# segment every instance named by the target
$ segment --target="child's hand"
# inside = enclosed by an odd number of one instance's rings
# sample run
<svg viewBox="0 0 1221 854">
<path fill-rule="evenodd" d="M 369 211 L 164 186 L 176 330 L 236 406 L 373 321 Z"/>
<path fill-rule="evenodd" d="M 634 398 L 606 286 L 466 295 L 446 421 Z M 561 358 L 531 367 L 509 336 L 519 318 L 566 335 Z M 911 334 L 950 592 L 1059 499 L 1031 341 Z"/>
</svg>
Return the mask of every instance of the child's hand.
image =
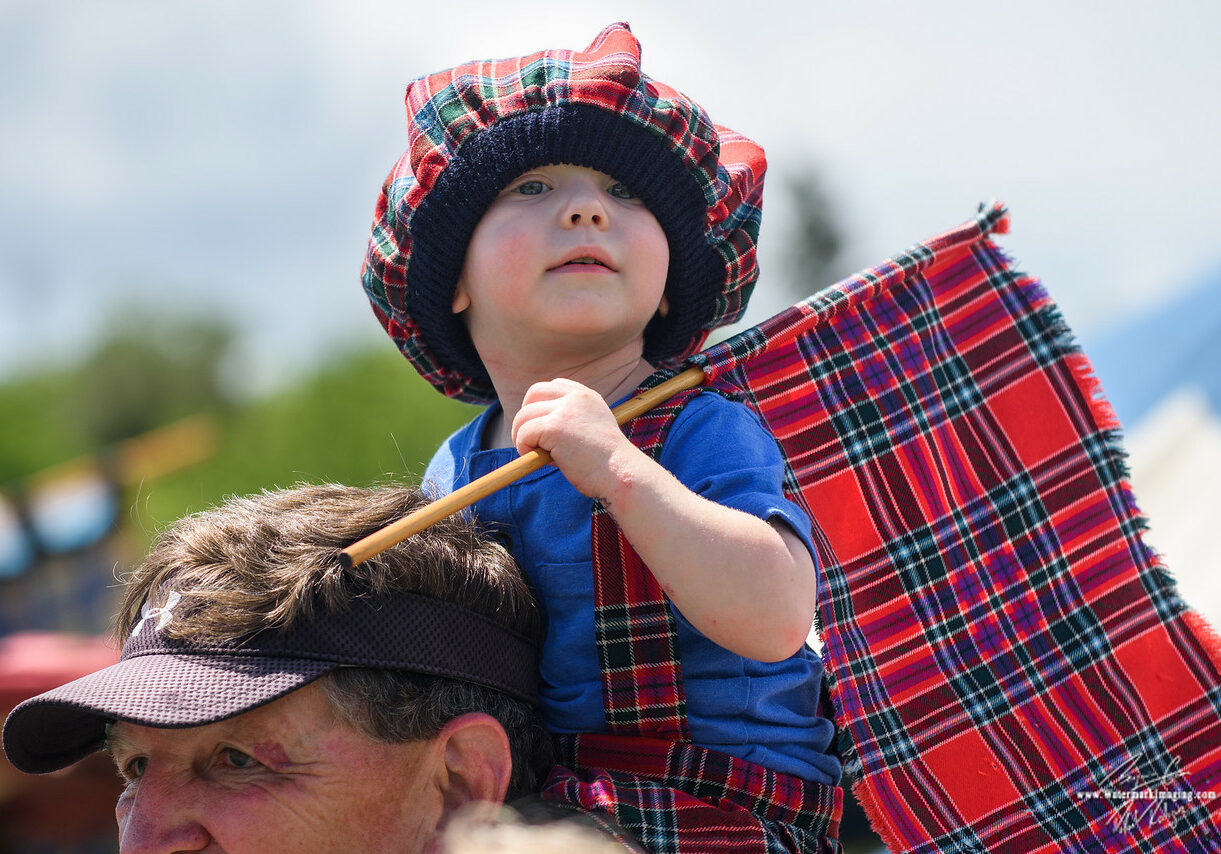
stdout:
<svg viewBox="0 0 1221 854">
<path fill-rule="evenodd" d="M 538 447 L 550 453 L 555 464 L 576 489 L 588 497 L 605 499 L 615 486 L 622 463 L 640 453 L 623 434 L 605 400 L 595 391 L 577 382 L 565 378 L 531 385 L 511 426 L 511 438 L 520 454 Z"/>
</svg>

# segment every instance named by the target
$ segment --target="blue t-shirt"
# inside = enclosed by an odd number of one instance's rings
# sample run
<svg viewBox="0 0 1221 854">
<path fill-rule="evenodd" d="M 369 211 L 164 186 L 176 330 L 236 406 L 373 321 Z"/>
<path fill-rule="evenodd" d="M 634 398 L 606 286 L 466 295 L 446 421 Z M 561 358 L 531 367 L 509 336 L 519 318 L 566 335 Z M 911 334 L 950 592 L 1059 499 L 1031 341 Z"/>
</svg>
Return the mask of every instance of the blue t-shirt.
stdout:
<svg viewBox="0 0 1221 854">
<path fill-rule="evenodd" d="M 540 700 L 546 724 L 555 732 L 605 732 L 601 680 L 595 642 L 590 532 L 593 502 L 570 485 L 559 470 L 548 465 L 473 505 L 478 520 L 503 540 L 531 580 L 547 623 L 540 667 Z M 674 606 L 691 738 L 697 744 L 811 781 L 837 784 L 842 767 L 837 756 L 830 752 L 833 724 L 817 714 L 823 669 L 820 659 L 807 647 L 785 661 L 768 663 L 743 658 L 706 639 Z M 675 418 L 659 461 L 692 491 L 718 503 L 765 519 L 782 518 L 812 551 L 808 517 L 782 495 L 783 461 L 775 441 L 750 409 L 708 391 L 693 398 Z M 425 489 L 446 494 L 514 459 L 514 448 L 481 449 L 487 421 L 500 409 L 496 404 L 456 433 L 436 452 L 424 476 Z"/>
</svg>

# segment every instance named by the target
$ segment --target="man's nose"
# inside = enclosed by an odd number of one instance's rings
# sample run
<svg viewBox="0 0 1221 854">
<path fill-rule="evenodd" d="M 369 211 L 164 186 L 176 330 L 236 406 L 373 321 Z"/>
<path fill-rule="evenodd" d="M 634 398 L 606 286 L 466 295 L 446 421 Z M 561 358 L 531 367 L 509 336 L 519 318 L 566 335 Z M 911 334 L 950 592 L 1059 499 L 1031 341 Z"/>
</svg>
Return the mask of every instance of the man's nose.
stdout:
<svg viewBox="0 0 1221 854">
<path fill-rule="evenodd" d="M 568 182 L 563 191 L 565 204 L 561 208 L 562 225 L 569 227 L 584 225 L 603 229 L 610 225 L 609 209 L 605 203 L 603 190 L 595 180 L 582 176 Z"/>
<path fill-rule="evenodd" d="M 120 854 L 172 854 L 176 852 L 201 851 L 209 845 L 210 837 L 199 818 L 201 804 L 181 782 L 146 772 L 135 786 L 121 796 L 116 806 L 116 818 L 119 828 Z"/>
</svg>

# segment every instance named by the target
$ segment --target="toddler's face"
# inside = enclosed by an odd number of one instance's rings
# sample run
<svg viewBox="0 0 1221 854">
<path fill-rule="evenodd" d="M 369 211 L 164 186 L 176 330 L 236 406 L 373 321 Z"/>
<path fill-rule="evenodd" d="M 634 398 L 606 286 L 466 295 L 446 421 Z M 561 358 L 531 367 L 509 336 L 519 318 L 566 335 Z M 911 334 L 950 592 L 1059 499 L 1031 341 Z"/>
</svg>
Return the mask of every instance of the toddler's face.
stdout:
<svg viewBox="0 0 1221 854">
<path fill-rule="evenodd" d="M 638 338 L 642 343 L 644 327 L 657 311 L 665 311 L 664 291 L 669 261 L 668 241 L 656 218 L 628 188 L 603 172 L 573 165 L 549 165 L 530 170 L 512 181 L 498 196 L 478 223 L 468 247 L 464 265 L 455 293 L 453 311 L 463 313 L 476 347 L 486 362 L 504 352 L 528 348 L 595 357 L 610 348 L 620 348 Z"/>
</svg>

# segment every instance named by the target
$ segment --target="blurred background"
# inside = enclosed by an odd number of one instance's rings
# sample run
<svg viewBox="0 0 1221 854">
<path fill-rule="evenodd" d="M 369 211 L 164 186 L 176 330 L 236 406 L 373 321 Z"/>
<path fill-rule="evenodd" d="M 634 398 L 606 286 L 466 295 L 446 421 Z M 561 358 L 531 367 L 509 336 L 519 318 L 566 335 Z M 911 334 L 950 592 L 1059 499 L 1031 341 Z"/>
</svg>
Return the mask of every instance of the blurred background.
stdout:
<svg viewBox="0 0 1221 854">
<path fill-rule="evenodd" d="M 360 263 L 379 185 L 405 144 L 402 90 L 412 77 L 475 57 L 515 55 L 547 47 L 581 48 L 610 20 L 628 20 L 643 44 L 645 70 L 701 101 L 714 118 L 764 143 L 769 155 L 760 283 L 744 325 L 972 216 L 979 202 L 998 197 L 1012 208 L 1012 233 L 1001 242 L 1022 268 L 1041 278 L 1078 335 L 1123 423 L 1137 495 L 1150 521 L 1149 542 L 1163 553 L 1187 600 L 1221 625 L 1221 582 L 1209 542 L 1221 501 L 1221 172 L 1218 165 L 1221 5 L 1209 0 L 981 3 L 966 0 L 734 3 L 622 2 L 605 12 L 588 5 L 533 2 L 183 2 L 0 0 L 0 706 L 92 669 L 115 654 L 95 638 L 108 629 L 117 574 L 139 557 L 159 527 L 232 494 L 324 478 L 360 484 L 418 475 L 439 440 L 474 413 L 425 387 L 380 330 L 359 287 Z M 113 851 L 109 772 L 79 766 L 49 789 L 0 765 L 0 851 Z M 77 786 L 75 822 L 63 821 L 63 786 Z"/>
</svg>

